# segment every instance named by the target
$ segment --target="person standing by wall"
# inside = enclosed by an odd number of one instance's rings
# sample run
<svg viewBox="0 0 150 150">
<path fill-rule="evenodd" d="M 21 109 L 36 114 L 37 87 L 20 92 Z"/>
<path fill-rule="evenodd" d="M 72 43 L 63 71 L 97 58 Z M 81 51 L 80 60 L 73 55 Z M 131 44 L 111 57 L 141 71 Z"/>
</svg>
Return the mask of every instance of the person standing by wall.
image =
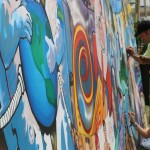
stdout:
<svg viewBox="0 0 150 150">
<path fill-rule="evenodd" d="M 150 21 L 148 20 L 144 20 L 139 22 L 138 23 L 137 31 L 135 35 L 136 36 L 137 36 L 141 38 L 145 43 L 148 43 L 147 49 L 145 53 L 142 55 L 140 55 L 134 52 L 134 48 L 130 46 L 126 49 L 126 50 L 129 55 L 130 56 L 134 58 L 136 62 L 137 61 L 140 64 L 150 64 Z"/>
<path fill-rule="evenodd" d="M 137 25 L 137 30 L 135 36 L 140 38 L 146 45 L 147 43 L 147 48 L 144 54 L 142 55 L 139 54 L 134 52 L 134 48 L 130 46 L 126 49 L 128 55 L 134 58 L 134 60 L 138 62 L 140 64 L 145 66 L 145 68 L 147 64 L 150 64 L 150 20 L 141 20 L 143 21 L 139 21 Z M 147 91 L 150 91 L 149 89 L 146 89 L 144 93 L 145 99 L 146 108 L 146 112 L 149 124 L 150 122 L 150 106 L 149 108 L 150 102 L 149 104 L 150 99 L 149 96 L 150 92 L 147 93 Z M 144 74 L 142 75 L 142 79 L 144 75 L 145 76 L 147 77 L 146 81 L 148 85 L 147 87 L 149 88 L 150 84 L 149 86 L 149 74 L 150 76 L 149 72 L 146 72 L 147 74 L 148 75 Z M 143 84 L 145 84 L 144 81 L 146 79 L 142 80 L 143 82 Z M 141 75 L 143 72 L 143 70 L 141 70 Z M 144 85 L 143 88 L 144 91 L 144 87 L 147 85 Z"/>
</svg>

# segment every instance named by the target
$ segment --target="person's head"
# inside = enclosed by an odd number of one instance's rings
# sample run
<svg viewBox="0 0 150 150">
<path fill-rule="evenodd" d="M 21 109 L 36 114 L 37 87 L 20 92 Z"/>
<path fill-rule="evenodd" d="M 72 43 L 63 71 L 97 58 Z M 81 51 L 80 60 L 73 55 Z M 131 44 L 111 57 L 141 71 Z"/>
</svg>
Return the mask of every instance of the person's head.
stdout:
<svg viewBox="0 0 150 150">
<path fill-rule="evenodd" d="M 135 35 L 140 37 L 143 41 L 149 43 L 150 41 L 150 20 L 142 20 L 144 21 L 139 21 L 137 27 L 137 31 Z"/>
</svg>

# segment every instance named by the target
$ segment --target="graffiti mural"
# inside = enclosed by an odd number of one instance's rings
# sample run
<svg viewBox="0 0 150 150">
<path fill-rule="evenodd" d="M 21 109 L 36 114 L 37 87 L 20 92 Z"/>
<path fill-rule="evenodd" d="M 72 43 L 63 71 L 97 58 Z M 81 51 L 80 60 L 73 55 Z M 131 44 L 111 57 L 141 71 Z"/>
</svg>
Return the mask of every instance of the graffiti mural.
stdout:
<svg viewBox="0 0 150 150">
<path fill-rule="evenodd" d="M 128 117 L 128 112 L 131 111 L 135 112 L 137 121 L 143 126 L 142 108 L 141 104 L 143 100 L 143 96 L 140 73 L 138 65 L 133 59 L 127 56 L 126 51 L 126 47 L 130 45 L 136 48 L 136 43 L 134 35 L 133 21 L 130 6 L 128 0 L 17 0 L 0 0 L 0 7 L 0 80 L 0 149 L 16 149 L 25 150 L 30 149 L 49 150 L 54 149 L 63 150 L 72 149 L 97 150 L 101 149 L 108 150 L 121 150 L 125 149 L 127 143 L 126 134 L 133 135 L 135 145 L 138 146 L 139 138 L 135 130 L 131 129 Z"/>
</svg>

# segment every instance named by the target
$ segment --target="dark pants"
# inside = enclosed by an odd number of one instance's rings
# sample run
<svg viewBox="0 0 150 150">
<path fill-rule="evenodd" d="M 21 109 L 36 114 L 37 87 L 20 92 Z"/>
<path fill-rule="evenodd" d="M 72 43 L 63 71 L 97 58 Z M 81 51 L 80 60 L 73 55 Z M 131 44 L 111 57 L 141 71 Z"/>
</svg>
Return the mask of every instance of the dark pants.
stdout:
<svg viewBox="0 0 150 150">
<path fill-rule="evenodd" d="M 143 87 L 143 91 L 145 98 L 145 103 L 146 105 L 150 105 L 150 97 L 149 99 L 150 91 L 150 77 L 149 73 L 150 69 L 150 65 L 140 65 L 141 75 Z"/>
</svg>

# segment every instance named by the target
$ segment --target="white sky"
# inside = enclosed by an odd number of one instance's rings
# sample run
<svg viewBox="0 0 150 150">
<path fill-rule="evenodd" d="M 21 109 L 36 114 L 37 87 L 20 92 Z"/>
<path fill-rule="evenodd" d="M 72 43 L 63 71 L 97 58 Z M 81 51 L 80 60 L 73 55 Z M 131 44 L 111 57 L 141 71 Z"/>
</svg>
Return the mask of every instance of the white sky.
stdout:
<svg viewBox="0 0 150 150">
<path fill-rule="evenodd" d="M 140 6 L 144 6 L 144 0 L 140 0 Z M 150 0 L 146 0 L 146 6 L 150 6 Z"/>
</svg>

